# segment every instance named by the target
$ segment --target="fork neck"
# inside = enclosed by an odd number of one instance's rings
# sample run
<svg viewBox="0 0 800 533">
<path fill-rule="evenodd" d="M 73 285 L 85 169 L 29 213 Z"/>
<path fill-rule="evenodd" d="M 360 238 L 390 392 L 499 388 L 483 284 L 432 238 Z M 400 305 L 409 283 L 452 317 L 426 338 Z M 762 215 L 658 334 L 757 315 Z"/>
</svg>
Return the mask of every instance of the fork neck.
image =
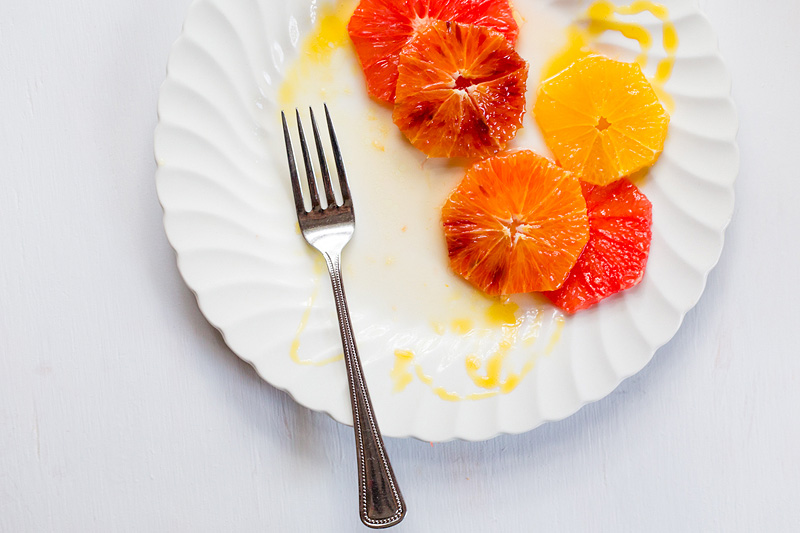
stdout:
<svg viewBox="0 0 800 533">
<path fill-rule="evenodd" d="M 333 225 L 331 226 L 314 228 L 313 231 L 304 231 L 304 235 L 309 244 L 323 254 L 333 256 L 340 256 L 345 246 L 349 241 L 353 233 L 352 226 L 340 225 Z"/>
</svg>

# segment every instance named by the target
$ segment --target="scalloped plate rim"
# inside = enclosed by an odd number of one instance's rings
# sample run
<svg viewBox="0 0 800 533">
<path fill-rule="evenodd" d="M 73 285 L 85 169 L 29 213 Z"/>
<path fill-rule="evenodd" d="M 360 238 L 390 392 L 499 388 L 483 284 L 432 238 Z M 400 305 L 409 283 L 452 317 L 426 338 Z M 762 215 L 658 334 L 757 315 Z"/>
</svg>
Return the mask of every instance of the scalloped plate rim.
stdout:
<svg viewBox="0 0 800 533">
<path fill-rule="evenodd" d="M 729 70 L 719 48 L 718 36 L 714 33 L 714 52 L 708 56 L 717 56 L 724 66 L 728 79 L 725 97 L 714 99 L 725 100 L 730 106 L 736 126 L 731 138 L 723 139 L 735 150 L 736 160 L 730 176 L 725 181 L 724 189 L 731 194 L 731 199 L 724 223 L 720 225 L 720 246 L 713 261 L 702 275 L 702 288 L 692 303 L 685 309 L 681 309 L 677 326 L 669 335 L 666 341 L 659 343 L 647 343 L 651 348 L 651 355 L 636 369 L 621 375 L 607 392 L 581 399 L 568 413 L 557 417 L 542 417 L 537 423 L 520 430 L 505 430 L 501 428 L 487 432 L 475 431 L 454 434 L 447 438 L 434 440 L 438 442 L 449 442 L 455 440 L 478 442 L 489 440 L 502 435 L 517 435 L 531 431 L 547 423 L 561 421 L 574 415 L 588 404 L 597 402 L 612 395 L 624 381 L 640 372 L 652 361 L 658 351 L 672 340 L 682 326 L 687 314 L 694 309 L 705 292 L 709 275 L 719 264 L 726 240 L 726 233 L 734 214 L 736 195 L 734 186 L 740 170 L 740 150 L 738 144 L 738 135 L 740 124 L 738 109 L 732 96 L 732 83 Z M 350 422 L 341 420 L 330 410 L 322 406 L 313 406 L 308 402 L 300 401 L 295 393 L 289 387 L 278 382 L 274 376 L 262 371 L 254 361 L 231 348 L 226 333 L 209 315 L 198 293 L 190 283 L 181 264 L 178 248 L 167 221 L 168 211 L 164 204 L 158 185 L 160 175 L 165 166 L 159 159 L 159 133 L 162 128 L 162 101 L 161 96 L 163 88 L 169 81 L 173 58 L 173 52 L 186 37 L 186 23 L 192 12 L 204 0 L 193 0 L 189 6 L 179 35 L 171 45 L 169 57 L 165 71 L 166 75 L 159 88 L 159 97 L 157 107 L 158 122 L 154 134 L 154 154 L 157 165 L 155 177 L 158 200 L 163 212 L 162 219 L 167 239 L 174 252 L 179 273 L 184 282 L 193 295 L 200 311 L 211 326 L 219 332 L 227 346 L 237 357 L 254 369 L 259 377 L 271 386 L 285 393 L 301 406 L 323 413 L 340 423 L 351 426 Z M 427 442 L 431 440 L 424 435 L 416 434 L 413 430 L 400 435 L 391 435 L 390 438 L 412 438 Z M 701 18 L 711 27 L 710 21 L 693 0 L 694 13 Z"/>
</svg>

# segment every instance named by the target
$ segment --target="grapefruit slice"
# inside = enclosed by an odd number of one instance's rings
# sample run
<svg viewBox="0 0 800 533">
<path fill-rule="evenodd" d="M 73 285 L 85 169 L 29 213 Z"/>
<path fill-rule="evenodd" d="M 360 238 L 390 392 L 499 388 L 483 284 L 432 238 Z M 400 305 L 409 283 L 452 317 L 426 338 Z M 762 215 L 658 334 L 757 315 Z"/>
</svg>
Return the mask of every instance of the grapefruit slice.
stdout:
<svg viewBox="0 0 800 533">
<path fill-rule="evenodd" d="M 513 45 L 518 35 L 518 27 L 508 0 L 361 0 L 348 24 L 348 31 L 365 74 L 369 95 L 390 103 L 394 102 L 399 56 L 404 46 L 433 20 L 443 20 L 489 27 L 505 35 Z"/>
<path fill-rule="evenodd" d="M 578 261 L 563 286 L 554 292 L 545 293 L 547 297 L 560 308 L 570 313 L 585 309 L 614 294 L 637 285 L 643 277 L 650 249 L 652 213 L 651 203 L 641 191 L 626 178 L 604 187 L 582 184 L 588 212 L 590 238 Z"/>
<path fill-rule="evenodd" d="M 469 168 L 463 180 L 446 201 L 442 213 L 444 230 L 451 268 L 474 286 L 490 295 L 505 295 L 524 292 L 553 290 L 561 286 L 576 262 L 589 237 L 585 202 L 577 178 L 545 158 L 527 150 L 498 155 L 481 161 Z"/>
<path fill-rule="evenodd" d="M 515 136 L 525 114 L 525 95 L 528 66 L 502 34 L 483 27 L 436 21 L 431 23 L 405 47 L 400 57 L 396 101 L 392 119 L 412 144 L 430 157 L 485 157 L 498 152 Z"/>
<path fill-rule="evenodd" d="M 618 62 L 598 55 L 593 55 L 580 60 L 541 84 L 534 108 L 536 119 L 544 135 L 545 141 L 561 166 L 577 174 L 581 180 L 598 185 L 605 185 L 636 172 L 654 163 L 662 152 L 667 133 L 669 117 L 638 64 Z"/>
</svg>

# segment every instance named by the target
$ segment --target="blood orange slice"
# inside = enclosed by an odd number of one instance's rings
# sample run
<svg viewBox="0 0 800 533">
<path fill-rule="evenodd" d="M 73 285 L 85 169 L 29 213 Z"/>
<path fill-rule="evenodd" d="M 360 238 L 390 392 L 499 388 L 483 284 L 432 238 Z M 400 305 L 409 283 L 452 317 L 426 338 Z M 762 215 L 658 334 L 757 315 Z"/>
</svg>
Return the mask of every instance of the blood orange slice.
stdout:
<svg viewBox="0 0 800 533">
<path fill-rule="evenodd" d="M 477 163 L 469 169 L 460 185 L 453 191 L 443 207 L 443 224 L 452 270 L 486 293 L 492 295 L 552 290 L 561 286 L 578 258 L 588 239 L 588 225 L 585 204 L 577 177 L 529 150 L 496 155 Z"/>
<path fill-rule="evenodd" d="M 585 309 L 614 294 L 637 285 L 643 277 L 650 249 L 652 212 L 651 203 L 641 191 L 626 178 L 605 187 L 582 184 L 588 212 L 590 238 L 578 261 L 563 286 L 554 292 L 545 293 L 547 297 L 559 307 L 570 313 Z"/>
<path fill-rule="evenodd" d="M 394 103 L 399 56 L 404 46 L 433 20 L 443 20 L 489 27 L 504 34 L 511 43 L 515 42 L 518 32 L 518 27 L 508 0 L 361 0 L 349 22 L 348 29 L 366 77 L 369 94 L 378 99 Z"/>
<path fill-rule="evenodd" d="M 478 26 L 437 21 L 431 23 L 405 47 L 400 57 L 396 101 L 392 119 L 413 145 L 431 157 L 484 157 L 498 152 L 515 136 L 525 114 L 525 94 L 528 70 L 527 64 L 500 33 Z"/>
<path fill-rule="evenodd" d="M 666 137 L 669 117 L 638 64 L 618 62 L 601 56 L 593 55 L 580 60 L 541 84 L 534 109 L 535 115 L 546 142 L 561 166 L 577 174 L 581 180 L 594 184 L 605 185 L 653 164 L 661 153 Z"/>
</svg>

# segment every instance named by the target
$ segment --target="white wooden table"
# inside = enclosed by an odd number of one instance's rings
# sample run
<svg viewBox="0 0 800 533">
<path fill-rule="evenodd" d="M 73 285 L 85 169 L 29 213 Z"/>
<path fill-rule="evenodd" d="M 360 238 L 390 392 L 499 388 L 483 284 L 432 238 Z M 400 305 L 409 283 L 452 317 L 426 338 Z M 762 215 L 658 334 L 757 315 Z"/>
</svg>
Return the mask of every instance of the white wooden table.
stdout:
<svg viewBox="0 0 800 533">
<path fill-rule="evenodd" d="M 0 532 L 208 531 L 345 532 L 363 530 L 356 513 L 355 466 L 351 430 L 300 406 L 262 381 L 227 349 L 218 334 L 207 324 L 177 272 L 174 255 L 165 239 L 155 189 L 152 144 L 157 96 L 171 43 L 177 36 L 190 0 L 0 0 Z M 389 439 L 388 446 L 411 511 L 396 532 L 549 531 L 800 531 L 800 387 L 798 235 L 800 228 L 800 40 L 800 5 L 794 0 L 747 1 L 699 0 L 717 30 L 734 79 L 734 93 L 741 115 L 742 170 L 737 185 L 737 207 L 720 263 L 711 275 L 705 295 L 672 342 L 659 351 L 651 364 L 608 397 L 568 419 L 519 436 L 504 436 L 485 443 L 435 444 Z"/>
</svg>

